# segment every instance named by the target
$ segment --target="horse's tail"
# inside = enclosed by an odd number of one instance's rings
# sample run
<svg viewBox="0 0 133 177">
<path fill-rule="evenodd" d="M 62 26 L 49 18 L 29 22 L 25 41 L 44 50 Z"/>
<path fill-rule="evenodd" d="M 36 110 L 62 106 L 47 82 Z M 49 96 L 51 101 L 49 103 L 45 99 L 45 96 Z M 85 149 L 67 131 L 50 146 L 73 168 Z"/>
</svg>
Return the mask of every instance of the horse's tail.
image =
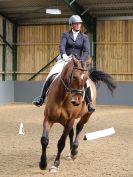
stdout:
<svg viewBox="0 0 133 177">
<path fill-rule="evenodd" d="M 102 71 L 96 70 L 92 70 L 90 73 L 90 79 L 97 85 L 101 84 L 100 83 L 99 81 L 100 81 L 106 84 L 111 93 L 112 95 L 113 93 L 113 92 L 116 88 L 117 87 L 114 81 L 113 82 L 113 78 L 111 77 L 112 76 Z"/>
</svg>

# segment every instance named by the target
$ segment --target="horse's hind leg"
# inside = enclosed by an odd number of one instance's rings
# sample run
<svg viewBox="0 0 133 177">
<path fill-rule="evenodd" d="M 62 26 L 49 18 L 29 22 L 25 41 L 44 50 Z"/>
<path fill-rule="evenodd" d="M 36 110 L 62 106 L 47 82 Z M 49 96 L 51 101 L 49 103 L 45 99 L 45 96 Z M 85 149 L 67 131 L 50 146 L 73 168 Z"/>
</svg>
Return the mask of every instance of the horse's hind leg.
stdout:
<svg viewBox="0 0 133 177">
<path fill-rule="evenodd" d="M 79 137 L 79 135 L 80 133 L 83 128 L 84 124 L 80 123 L 82 122 L 77 122 L 79 123 L 76 125 L 76 136 L 74 141 L 73 144 L 71 151 L 71 156 L 74 160 L 75 159 L 78 152 L 78 149 L 77 151 L 79 143 L 78 141 Z"/>
<path fill-rule="evenodd" d="M 76 134 L 75 139 L 73 143 L 73 145 L 71 151 L 71 156 L 74 160 L 75 159 L 78 153 L 79 138 L 80 133 L 82 130 L 84 126 L 84 125 L 88 120 L 91 114 L 85 114 L 87 115 L 83 116 L 77 124 L 76 127 Z"/>
<path fill-rule="evenodd" d="M 49 141 L 49 136 L 48 135 L 49 131 L 53 124 L 53 123 L 50 122 L 45 119 L 43 125 L 43 133 L 41 138 L 42 152 L 41 158 L 40 161 L 39 166 L 41 170 L 45 170 L 47 166 L 47 162 L 46 149 L 48 145 Z"/>
</svg>

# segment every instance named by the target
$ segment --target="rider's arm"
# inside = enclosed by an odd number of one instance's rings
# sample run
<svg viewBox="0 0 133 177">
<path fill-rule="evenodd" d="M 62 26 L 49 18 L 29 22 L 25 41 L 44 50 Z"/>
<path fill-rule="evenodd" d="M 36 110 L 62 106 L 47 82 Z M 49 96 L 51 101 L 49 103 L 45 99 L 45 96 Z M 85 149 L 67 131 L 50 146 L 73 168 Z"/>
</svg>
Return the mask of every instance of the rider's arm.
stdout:
<svg viewBox="0 0 133 177">
<path fill-rule="evenodd" d="M 89 48 L 89 43 L 88 36 L 85 34 L 83 34 L 83 44 L 82 55 L 80 59 L 82 61 L 84 61 L 88 58 L 90 53 L 89 49 L 90 47 Z"/>
<path fill-rule="evenodd" d="M 63 33 L 61 38 L 60 45 L 60 53 L 62 58 L 64 53 L 66 56 L 66 49 L 67 37 L 66 33 Z"/>
</svg>

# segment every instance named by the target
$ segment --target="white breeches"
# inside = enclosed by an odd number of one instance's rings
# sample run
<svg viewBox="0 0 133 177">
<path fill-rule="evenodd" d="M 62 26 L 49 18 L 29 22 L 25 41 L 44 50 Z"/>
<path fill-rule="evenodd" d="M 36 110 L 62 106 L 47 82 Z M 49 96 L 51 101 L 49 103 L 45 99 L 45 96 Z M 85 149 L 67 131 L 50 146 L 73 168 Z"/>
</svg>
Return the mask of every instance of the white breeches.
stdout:
<svg viewBox="0 0 133 177">
<path fill-rule="evenodd" d="M 49 73 L 46 79 L 47 82 L 48 78 L 54 74 L 58 73 L 59 75 L 61 73 L 64 67 L 70 60 L 70 59 L 66 61 L 67 60 L 61 59 L 59 60 L 58 60 Z M 91 91 L 91 96 L 93 99 L 93 93 L 92 89 L 90 85 L 89 79 L 87 79 L 86 84 L 87 84 L 87 88 L 90 87 Z"/>
<path fill-rule="evenodd" d="M 49 73 L 46 79 L 46 80 L 52 75 L 57 73 L 60 74 L 64 67 L 70 60 L 66 61 L 63 59 L 59 59 L 61 60 L 58 60 Z"/>
</svg>

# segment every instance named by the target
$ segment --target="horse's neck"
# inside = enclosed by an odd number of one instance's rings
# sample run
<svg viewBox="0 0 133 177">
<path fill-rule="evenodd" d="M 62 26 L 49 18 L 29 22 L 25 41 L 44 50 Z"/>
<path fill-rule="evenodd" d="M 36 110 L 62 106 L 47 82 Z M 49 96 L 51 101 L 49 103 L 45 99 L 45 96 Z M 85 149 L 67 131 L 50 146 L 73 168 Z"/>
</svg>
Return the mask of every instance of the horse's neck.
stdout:
<svg viewBox="0 0 133 177">
<path fill-rule="evenodd" d="M 68 71 L 68 67 L 65 66 L 63 70 L 59 76 L 58 79 L 58 88 L 57 92 L 59 93 L 57 93 L 59 96 L 59 100 L 62 102 L 66 97 L 67 93 L 68 93 L 66 88 L 67 87 L 67 76 L 66 75 Z M 66 87 L 65 86 L 66 85 Z"/>
</svg>

